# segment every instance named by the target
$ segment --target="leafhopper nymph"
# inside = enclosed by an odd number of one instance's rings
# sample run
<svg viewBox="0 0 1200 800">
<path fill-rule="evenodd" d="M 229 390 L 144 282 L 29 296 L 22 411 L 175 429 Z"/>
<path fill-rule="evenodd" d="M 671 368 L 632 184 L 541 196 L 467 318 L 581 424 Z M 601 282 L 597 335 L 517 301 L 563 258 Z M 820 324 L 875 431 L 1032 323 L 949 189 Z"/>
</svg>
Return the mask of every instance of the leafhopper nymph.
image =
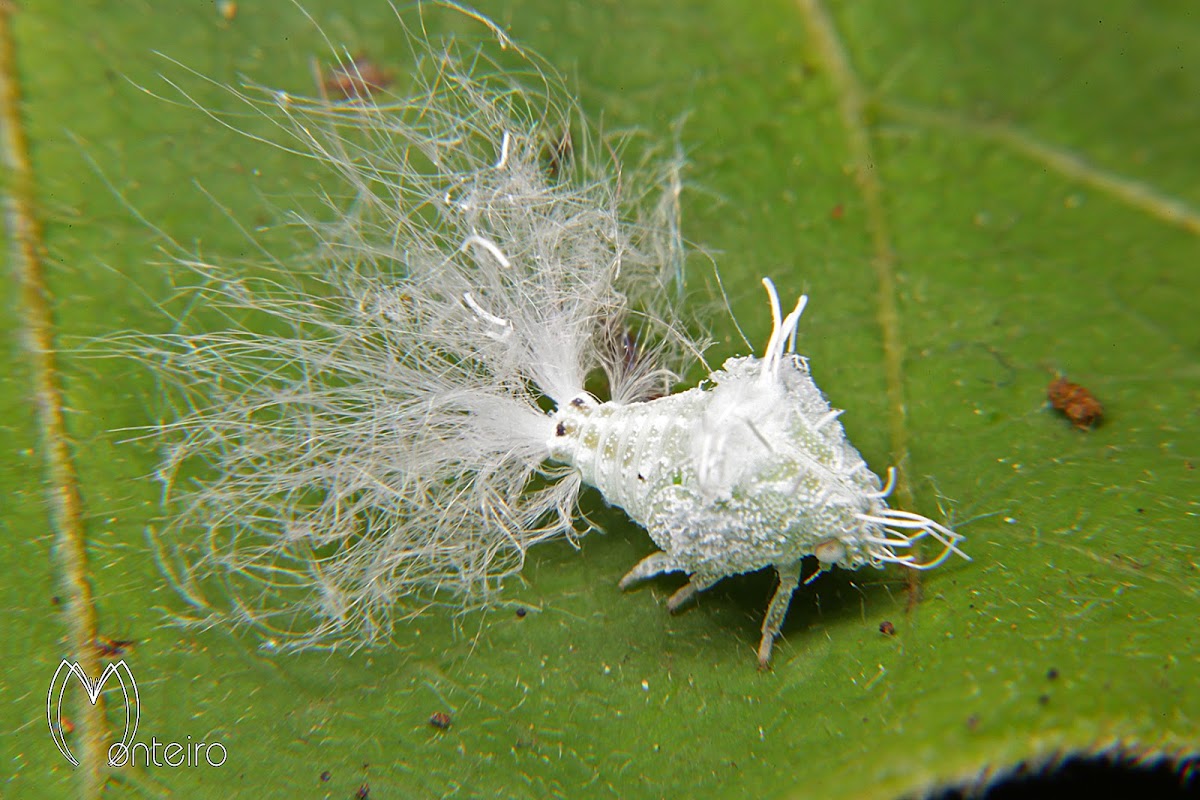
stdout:
<svg viewBox="0 0 1200 800">
<path fill-rule="evenodd" d="M 397 621 L 442 601 L 469 606 L 486 601 L 539 541 L 576 536 L 577 494 L 589 483 L 646 529 L 661 549 L 624 576 L 622 587 L 663 572 L 686 571 L 691 581 L 669 601 L 673 609 L 725 576 L 770 566 L 781 578 L 763 624 L 758 661 L 766 665 L 805 557 L 814 554 L 823 568 L 894 564 L 923 570 L 957 552 L 958 535 L 924 516 L 887 507 L 888 485 L 869 470 L 793 348 L 804 298 L 785 317 L 770 281 L 766 281 L 774 327 L 762 355 L 730 359 L 699 388 L 661 397 L 703 348 L 683 320 L 680 159 L 622 169 L 621 143 L 599 135 L 551 69 L 482 15 L 453 4 L 430 4 L 415 13 L 450 10 L 478 24 L 482 40 L 429 39 L 424 20 L 399 25 L 417 59 L 393 84 L 374 79 L 370 91 L 301 97 L 280 91 L 227 87 L 234 104 L 274 121 L 280 147 L 307 155 L 330 202 L 326 218 L 302 218 L 316 245 L 316 257 L 293 264 L 280 257 L 253 273 L 184 257 L 206 305 L 227 311 L 228 326 L 133 337 L 139 353 L 181 397 L 179 417 L 160 427 L 167 446 L 162 475 L 180 515 L 163 534 L 168 571 L 198 611 L 197 624 L 257 624 L 282 648 L 370 642 L 390 636 Z M 612 345 L 612 330 L 637 330 L 637 358 Z M 341 52 L 334 74 L 357 81 L 364 62 Z M 922 538 L 939 542 L 941 555 L 921 563 L 911 549 Z M 214 579 L 228 595 L 222 607 L 208 603 L 203 586 Z M 607 374 L 607 397 L 589 395 L 585 381 Z M 199 464 L 195 483 L 176 480 L 182 466 Z M 261 329 L 241 326 L 246 317 L 265 323 Z"/>
</svg>

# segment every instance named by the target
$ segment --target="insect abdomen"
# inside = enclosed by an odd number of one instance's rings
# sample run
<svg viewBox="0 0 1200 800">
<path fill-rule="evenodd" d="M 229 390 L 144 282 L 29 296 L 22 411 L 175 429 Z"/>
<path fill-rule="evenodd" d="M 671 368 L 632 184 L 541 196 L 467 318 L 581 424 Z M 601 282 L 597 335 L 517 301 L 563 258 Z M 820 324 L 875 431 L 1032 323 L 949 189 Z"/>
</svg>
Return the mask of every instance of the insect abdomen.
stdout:
<svg viewBox="0 0 1200 800">
<path fill-rule="evenodd" d="M 558 434 L 551 445 L 551 456 L 578 469 L 585 483 L 597 488 L 609 503 L 619 506 L 634 520 L 644 525 L 651 516 L 650 500 L 655 490 L 665 482 L 684 482 L 690 478 L 683 473 L 692 470 L 691 447 L 704 393 L 699 390 L 693 390 L 651 401 L 626 404 L 604 403 L 576 403 L 558 411 Z"/>
</svg>

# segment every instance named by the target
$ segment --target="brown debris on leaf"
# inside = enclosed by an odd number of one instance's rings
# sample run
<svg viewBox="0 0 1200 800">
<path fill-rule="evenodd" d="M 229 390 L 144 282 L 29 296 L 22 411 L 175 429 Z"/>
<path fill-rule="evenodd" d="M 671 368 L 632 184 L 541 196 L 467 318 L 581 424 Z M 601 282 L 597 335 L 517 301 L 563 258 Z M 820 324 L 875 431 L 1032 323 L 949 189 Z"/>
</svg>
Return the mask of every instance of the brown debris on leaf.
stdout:
<svg viewBox="0 0 1200 800">
<path fill-rule="evenodd" d="M 1060 376 L 1050 383 L 1047 389 L 1047 396 L 1052 406 L 1063 414 L 1078 428 L 1085 431 L 1090 430 L 1103 416 L 1103 407 L 1091 392 L 1084 386 L 1071 382 Z"/>
<path fill-rule="evenodd" d="M 325 94 L 332 98 L 352 100 L 368 98 L 378 92 L 385 90 L 392 82 L 392 73 L 380 66 L 368 57 L 360 54 L 355 56 L 349 63 L 340 63 L 326 73 L 322 73 L 320 84 Z"/>
</svg>

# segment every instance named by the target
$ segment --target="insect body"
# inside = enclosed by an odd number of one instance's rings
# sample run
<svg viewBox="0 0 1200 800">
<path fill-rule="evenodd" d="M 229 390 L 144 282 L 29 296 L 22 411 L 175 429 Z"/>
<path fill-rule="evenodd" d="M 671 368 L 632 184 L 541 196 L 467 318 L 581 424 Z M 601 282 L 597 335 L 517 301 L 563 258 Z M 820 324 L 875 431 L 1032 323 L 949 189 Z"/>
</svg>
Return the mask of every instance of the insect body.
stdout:
<svg viewBox="0 0 1200 800">
<path fill-rule="evenodd" d="M 837 416 L 813 381 L 806 359 L 791 352 L 806 297 L 783 320 L 773 284 L 764 279 L 771 301 L 774 327 L 763 357 L 730 358 L 709 380 L 713 385 L 646 402 L 626 404 L 596 403 L 583 396 L 556 413 L 556 435 L 549 443 L 551 457 L 578 468 L 582 478 L 646 529 L 662 550 L 641 561 L 620 581 L 623 588 L 660 573 L 684 571 L 691 580 L 667 602 L 671 611 L 726 576 L 773 566 L 781 579 L 765 617 L 758 653 L 760 665 L 767 665 L 792 594 L 799 584 L 803 557 L 815 554 L 822 569 L 896 563 L 915 568 L 933 567 L 955 552 L 960 535 L 922 516 L 888 508 L 884 500 L 892 488 L 892 473 L 885 487 L 848 440 Z M 938 540 L 944 548 L 938 559 L 922 564 L 904 550 L 926 536 Z"/>
<path fill-rule="evenodd" d="M 186 623 L 259 626 L 273 649 L 377 641 L 391 636 L 397 622 L 443 601 L 465 608 L 485 603 L 539 541 L 575 537 L 577 493 L 586 481 L 643 526 L 661 549 L 624 576 L 622 587 L 663 572 L 685 571 L 691 581 L 669 601 L 671 609 L 728 575 L 772 566 L 781 578 L 763 624 L 758 660 L 766 665 L 806 555 L 823 566 L 934 566 L 956 550 L 957 535 L 925 517 L 887 508 L 888 486 L 871 473 L 793 347 L 804 298 L 784 317 L 768 280 L 774 327 L 763 355 L 729 359 L 701 388 L 662 397 L 701 350 L 681 306 L 685 256 L 679 229 L 680 155 L 662 165 L 622 171 L 612 142 L 600 138 L 556 77 L 487 18 L 449 2 L 447 10 L 481 23 L 484 43 L 429 42 L 422 23 L 403 28 L 417 57 L 403 96 L 382 85 L 349 101 L 230 89 L 235 99 L 277 123 L 283 150 L 309 155 L 331 205 L 331 219 L 303 219 L 319 246 L 315 258 L 272 261 L 248 272 L 181 254 L 179 263 L 198 277 L 197 301 L 216 310 L 217 329 L 194 328 L 190 317 L 166 334 L 130 336 L 138 356 L 163 379 L 181 416 L 160 426 L 166 460 L 160 473 L 179 513 L 161 535 L 164 570 L 196 612 Z M 931 563 L 920 563 L 910 547 L 928 536 L 945 548 Z M 524 84 L 503 70 L 493 51 L 526 60 Z M 608 376 L 609 397 L 596 400 L 583 387 L 600 372 Z M 545 164 L 545 143 L 572 130 L 555 163 Z M 343 60 L 346 75 L 364 71 Z"/>
</svg>

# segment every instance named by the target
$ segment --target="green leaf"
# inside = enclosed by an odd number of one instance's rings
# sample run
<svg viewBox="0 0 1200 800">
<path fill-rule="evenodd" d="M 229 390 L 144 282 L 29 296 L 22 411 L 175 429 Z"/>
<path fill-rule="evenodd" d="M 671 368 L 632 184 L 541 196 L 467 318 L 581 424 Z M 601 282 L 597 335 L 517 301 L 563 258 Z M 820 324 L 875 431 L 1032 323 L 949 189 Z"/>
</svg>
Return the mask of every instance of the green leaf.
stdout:
<svg viewBox="0 0 1200 800">
<path fill-rule="evenodd" d="M 770 274 L 784 294 L 810 293 L 799 344 L 854 441 L 878 472 L 898 458 L 917 511 L 956 520 L 973 561 L 949 563 L 910 586 L 900 571 L 826 574 L 797 593 L 770 673 L 754 669 L 758 628 L 772 585 L 768 575 L 728 579 L 675 618 L 662 608 L 676 580 L 622 595 L 615 581 L 652 546 L 646 536 L 592 497 L 586 509 L 609 533 L 539 550 L 507 595 L 532 613 L 507 607 L 454 620 L 435 612 L 397 631 L 394 649 L 278 656 L 256 635 L 192 634 L 163 626 L 162 608 L 179 610 L 144 539 L 158 512 L 154 448 L 117 431 L 157 420 L 156 387 L 136 365 L 82 357 L 79 342 L 119 329 L 164 330 L 155 306 L 172 292 L 170 268 L 147 221 L 211 260 L 251 257 L 241 232 L 315 193 L 314 174 L 181 102 L 158 100 L 138 87 L 181 100 L 157 75 L 169 73 L 201 108 L 223 108 L 219 83 L 254 82 L 311 93 L 311 60 L 328 52 L 319 32 L 291 3 L 246 3 L 228 20 L 210 3 L 45 2 L 26 6 L 14 19 L 64 395 L 100 635 L 138 641 L 125 656 L 142 690 L 140 741 L 221 742 L 229 755 L 223 766 L 155 767 L 115 775 L 115 795 L 171 791 L 183 797 L 350 795 L 369 782 L 372 796 L 715 796 L 897 797 L 1060 755 L 1113 749 L 1174 757 L 1200 750 L 1197 512 L 1200 431 L 1199 108 L 1200 24 L 1185 1 L 1026 4 L 737 2 L 483 4 L 482 10 L 568 75 L 593 118 L 665 139 L 678 118 L 691 161 L 685 233 L 712 252 L 746 337 L 760 347 L 769 322 L 758 278 Z M 21 307 L 8 302 L 2 319 L 13 340 L 2 386 L 5 514 L 0 593 L 13 620 L 0 688 L 18 703 L 4 705 L 0 751 L 13 797 L 68 796 L 77 786 L 46 732 L 42 699 L 61 657 L 79 657 L 63 639 L 71 604 L 54 604 L 61 555 L 52 549 Z M 403 43 L 387 2 L 304 2 L 329 40 L 403 68 Z M 1083 433 L 1045 405 L 1045 387 L 1058 371 L 1090 388 L 1106 408 L 1101 425 Z M 745 348 L 732 321 L 718 317 L 712 363 Z M 429 725 L 434 711 L 452 715 L 448 731 Z M 197 71 L 191 76 L 151 52 L 155 49 Z"/>
</svg>

